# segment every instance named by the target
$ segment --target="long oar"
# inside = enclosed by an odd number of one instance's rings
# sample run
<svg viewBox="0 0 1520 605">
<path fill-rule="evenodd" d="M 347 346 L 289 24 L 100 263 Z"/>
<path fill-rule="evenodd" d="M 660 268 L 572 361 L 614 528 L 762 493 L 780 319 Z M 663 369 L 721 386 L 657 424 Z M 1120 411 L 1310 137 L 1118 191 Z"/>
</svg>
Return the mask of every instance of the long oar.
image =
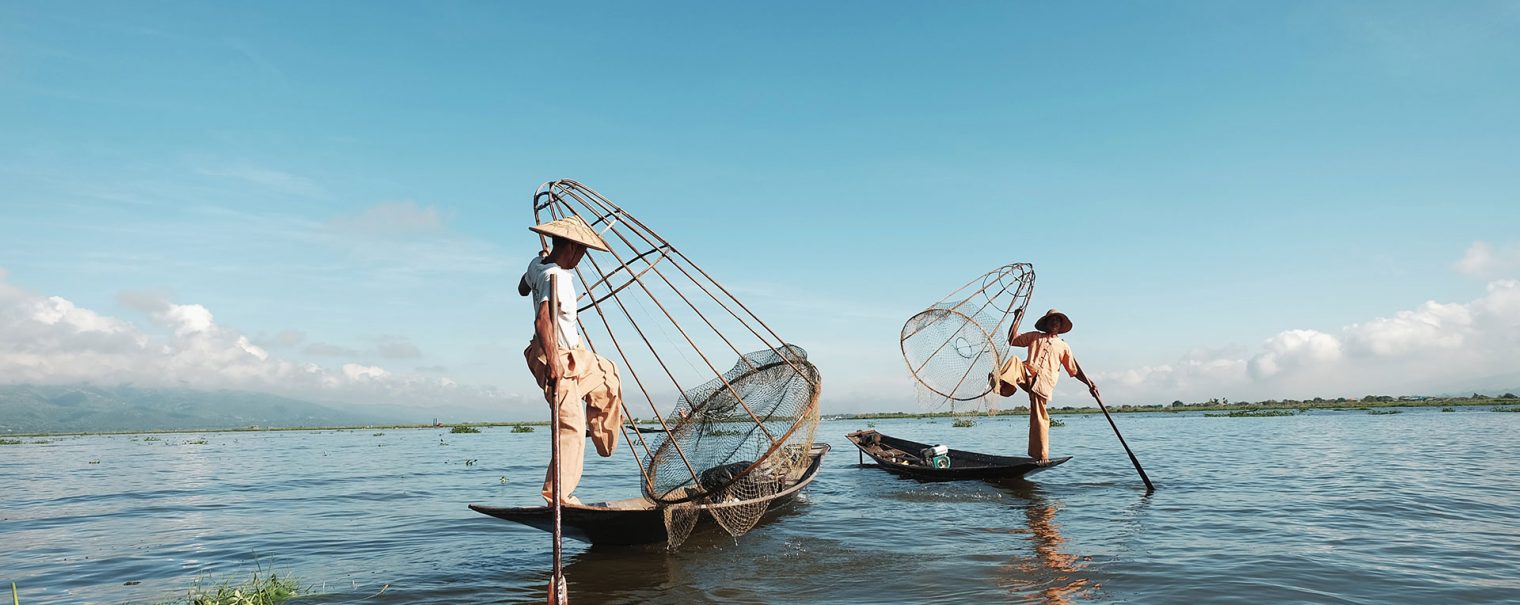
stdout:
<svg viewBox="0 0 1520 605">
<path fill-rule="evenodd" d="M 560 450 L 558 440 L 558 434 L 561 402 L 558 394 L 559 390 L 558 378 L 549 381 L 549 392 L 552 402 L 551 435 L 551 452 L 553 479 L 552 495 L 553 499 L 553 574 L 549 589 L 548 602 L 552 605 L 569 605 L 562 564 L 562 498 L 561 489 L 562 479 Z M 556 344 L 559 337 L 557 330 L 559 312 L 558 275 L 550 274 L 550 315 L 551 338 L 555 339 Z M 545 359 L 550 364 L 556 363 L 557 359 Z"/>
<path fill-rule="evenodd" d="M 1154 491 L 1154 486 L 1143 469 L 1136 456 L 1129 447 L 1103 402 L 1096 389 L 1092 384 L 1090 376 L 1088 379 L 1089 391 L 1093 396 L 1111 426 L 1132 463 L 1149 491 Z M 1081 368 L 1080 364 L 1076 364 L 1079 374 L 1087 376 Z"/>
</svg>

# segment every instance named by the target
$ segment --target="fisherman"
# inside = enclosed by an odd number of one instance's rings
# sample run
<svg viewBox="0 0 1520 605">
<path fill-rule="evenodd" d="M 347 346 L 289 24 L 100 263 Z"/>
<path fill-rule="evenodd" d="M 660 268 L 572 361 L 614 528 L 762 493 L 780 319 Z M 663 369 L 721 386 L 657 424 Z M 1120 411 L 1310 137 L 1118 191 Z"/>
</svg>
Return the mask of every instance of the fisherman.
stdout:
<svg viewBox="0 0 1520 605">
<path fill-rule="evenodd" d="M 1024 387 L 1030 398 L 1030 421 L 1028 455 L 1043 464 L 1049 460 L 1049 416 L 1046 407 L 1051 397 L 1060 369 L 1064 368 L 1068 374 L 1087 385 L 1094 398 L 1098 397 L 1098 389 L 1080 369 L 1068 345 L 1058 336 L 1072 330 L 1073 324 L 1067 316 L 1055 309 L 1051 309 L 1035 323 L 1036 330 L 1016 335 L 1017 319 L 1010 328 L 1008 342 L 1011 347 L 1028 347 L 1028 354 L 1022 364 L 1015 359 L 1001 370 L 998 376 L 999 392 L 1005 396 L 1011 395 L 1017 390 L 1008 387 L 1016 385 Z"/>
<path fill-rule="evenodd" d="M 615 448 L 622 421 L 622 399 L 617 368 L 609 361 L 583 347 L 577 321 L 577 298 L 573 271 L 589 248 L 609 252 L 606 242 L 578 216 L 571 216 L 529 228 L 552 239 L 552 248 L 531 260 L 517 290 L 521 296 L 531 295 L 535 309 L 534 336 L 524 353 L 530 370 L 551 407 L 554 436 L 558 441 L 563 503 L 580 504 L 573 494 L 582 475 L 589 409 L 592 439 L 601 457 L 609 457 Z M 553 503 L 554 464 L 552 460 L 541 492 L 546 502 Z M 557 297 L 558 309 L 551 309 L 550 302 Z"/>
</svg>

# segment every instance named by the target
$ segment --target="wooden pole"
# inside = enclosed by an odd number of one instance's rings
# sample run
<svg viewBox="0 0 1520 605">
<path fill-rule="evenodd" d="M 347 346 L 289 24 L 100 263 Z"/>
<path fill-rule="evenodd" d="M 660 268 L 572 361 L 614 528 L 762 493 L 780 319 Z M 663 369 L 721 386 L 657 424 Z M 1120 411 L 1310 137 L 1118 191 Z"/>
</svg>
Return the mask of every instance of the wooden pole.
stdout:
<svg viewBox="0 0 1520 605">
<path fill-rule="evenodd" d="M 551 461 L 553 477 L 552 495 L 553 499 L 553 574 L 549 588 L 548 603 L 552 605 L 568 605 L 567 591 L 563 575 L 562 556 L 562 473 L 558 439 L 561 399 L 560 401 L 558 378 L 549 380 L 549 393 L 552 401 L 551 410 Z M 558 275 L 550 274 L 550 335 L 558 350 L 558 318 L 560 313 L 558 291 Z M 550 365 L 554 364 L 557 359 L 545 359 Z"/>
<path fill-rule="evenodd" d="M 1147 488 L 1148 492 L 1155 490 L 1154 486 L 1134 454 L 1127 444 L 1103 402 L 1096 389 L 1092 384 L 1090 376 L 1088 379 L 1089 391 L 1093 396 L 1128 456 Z M 1078 363 L 1078 370 L 1081 375 L 1087 376 Z"/>
</svg>

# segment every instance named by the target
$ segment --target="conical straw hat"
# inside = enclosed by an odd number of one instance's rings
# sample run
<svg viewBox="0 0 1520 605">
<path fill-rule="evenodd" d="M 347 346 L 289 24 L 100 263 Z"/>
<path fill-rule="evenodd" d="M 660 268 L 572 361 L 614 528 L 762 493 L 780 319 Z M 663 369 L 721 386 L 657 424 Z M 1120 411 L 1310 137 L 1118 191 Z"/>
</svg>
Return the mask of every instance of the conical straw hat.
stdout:
<svg viewBox="0 0 1520 605">
<path fill-rule="evenodd" d="M 570 216 L 531 227 L 530 230 L 544 235 L 562 238 L 582 244 L 590 248 L 606 252 L 611 252 L 603 238 L 598 234 L 579 216 Z"/>
<path fill-rule="evenodd" d="M 1035 328 L 1040 331 L 1049 333 L 1062 334 L 1070 331 L 1073 326 L 1072 321 L 1063 313 L 1055 309 L 1051 309 L 1035 323 Z M 1057 325 L 1053 327 L 1049 325 L 1053 322 Z"/>
</svg>

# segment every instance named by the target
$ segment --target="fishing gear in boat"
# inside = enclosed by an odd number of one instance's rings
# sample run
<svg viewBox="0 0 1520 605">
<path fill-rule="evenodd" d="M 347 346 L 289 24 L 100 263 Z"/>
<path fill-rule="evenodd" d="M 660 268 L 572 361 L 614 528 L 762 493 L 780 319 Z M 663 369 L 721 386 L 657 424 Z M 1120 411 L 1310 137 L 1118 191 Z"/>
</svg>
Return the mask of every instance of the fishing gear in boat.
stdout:
<svg viewBox="0 0 1520 605">
<path fill-rule="evenodd" d="M 623 419 L 633 419 L 628 407 L 647 404 L 659 426 L 655 431 L 625 421 L 620 430 L 642 490 L 637 497 L 592 504 L 563 504 L 564 536 L 599 543 L 642 543 L 663 541 L 673 550 L 707 517 L 736 538 L 749 531 L 770 511 L 790 500 L 816 477 L 828 444 L 815 444 L 822 376 L 801 347 L 788 343 L 721 284 L 667 240 L 608 198 L 572 179 L 543 183 L 533 197 L 534 218 L 540 223 L 574 216 L 598 233 L 609 249 L 605 255 L 588 255 L 573 271 L 585 290 L 579 295 L 577 320 L 587 349 L 615 363 L 621 376 Z M 498 507 L 470 505 L 476 511 L 543 529 L 552 525 L 552 507 Z"/>
</svg>

